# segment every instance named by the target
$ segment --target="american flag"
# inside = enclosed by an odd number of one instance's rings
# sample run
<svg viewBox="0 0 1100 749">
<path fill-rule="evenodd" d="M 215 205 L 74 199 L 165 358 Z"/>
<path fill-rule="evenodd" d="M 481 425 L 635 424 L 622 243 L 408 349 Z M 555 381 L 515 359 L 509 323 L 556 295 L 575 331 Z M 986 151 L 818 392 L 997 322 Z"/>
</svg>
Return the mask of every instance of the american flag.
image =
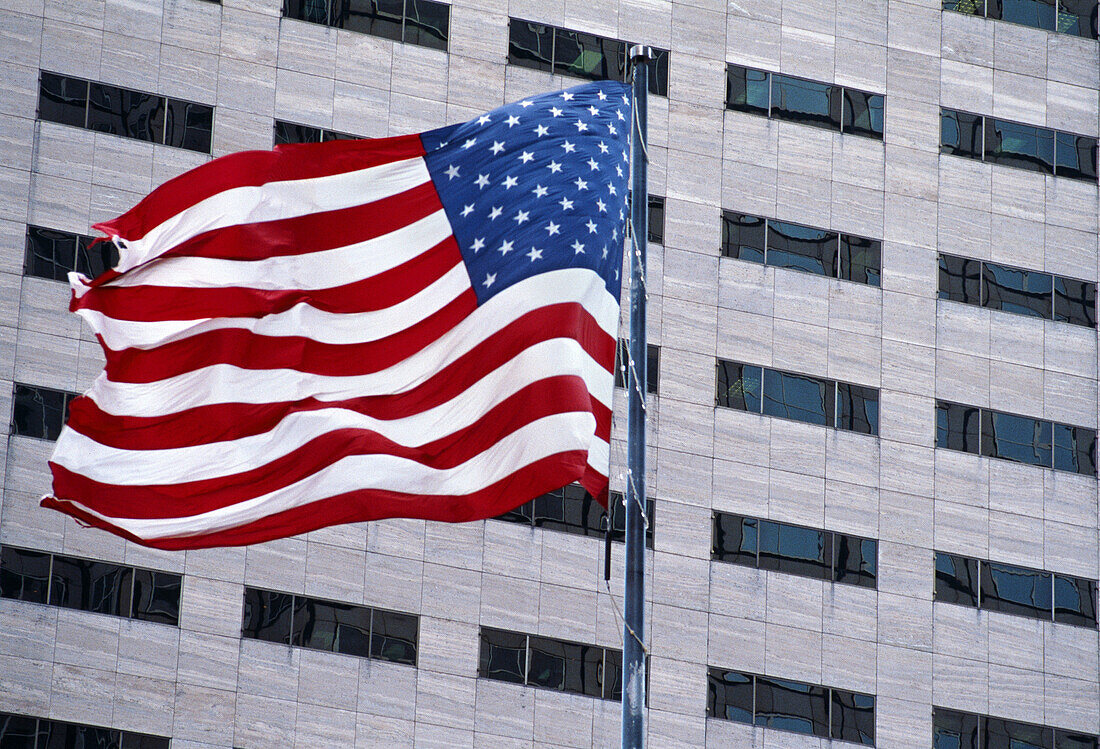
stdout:
<svg viewBox="0 0 1100 749">
<path fill-rule="evenodd" d="M 286 146 L 222 157 L 166 183 L 121 217 L 95 226 L 119 246 L 119 266 L 93 280 L 71 273 L 73 309 L 97 334 L 106 354 L 106 368 L 86 394 L 74 400 L 51 462 L 54 490 L 41 504 L 143 544 L 171 549 L 248 544 L 342 523 L 400 516 L 459 522 L 493 516 L 576 480 L 595 496 L 606 496 L 613 379 L 627 191 L 630 102 L 627 85 L 605 81 L 529 98 L 459 125 L 408 137 Z"/>
</svg>

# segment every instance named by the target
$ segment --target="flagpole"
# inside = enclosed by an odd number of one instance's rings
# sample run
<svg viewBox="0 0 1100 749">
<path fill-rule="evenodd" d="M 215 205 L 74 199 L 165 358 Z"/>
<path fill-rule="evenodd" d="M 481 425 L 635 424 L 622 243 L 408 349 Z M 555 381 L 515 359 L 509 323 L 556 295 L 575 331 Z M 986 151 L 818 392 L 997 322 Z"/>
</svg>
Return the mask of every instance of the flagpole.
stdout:
<svg viewBox="0 0 1100 749">
<path fill-rule="evenodd" d="M 645 313 L 646 292 L 645 285 L 646 246 L 648 234 L 647 143 L 647 103 L 649 68 L 654 55 L 650 46 L 634 45 L 629 50 L 633 90 L 631 235 L 630 250 L 630 329 L 629 352 L 625 382 L 628 395 L 628 425 L 625 547 L 626 567 L 624 579 L 624 632 L 621 749 L 643 749 L 645 742 L 646 668 L 644 639 L 645 561 L 645 483 L 647 351 Z"/>
</svg>

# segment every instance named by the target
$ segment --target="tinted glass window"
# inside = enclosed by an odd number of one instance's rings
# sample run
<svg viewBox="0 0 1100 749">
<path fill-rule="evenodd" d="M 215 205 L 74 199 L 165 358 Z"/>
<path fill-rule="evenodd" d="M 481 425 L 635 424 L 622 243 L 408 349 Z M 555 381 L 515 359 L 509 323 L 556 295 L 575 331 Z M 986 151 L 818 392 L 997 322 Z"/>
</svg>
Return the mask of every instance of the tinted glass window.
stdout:
<svg viewBox="0 0 1100 749">
<path fill-rule="evenodd" d="M 1052 422 L 1038 420 L 1028 417 L 989 411 L 982 411 L 982 454 L 988 457 L 994 457 L 1048 467 L 1052 467 Z"/>
<path fill-rule="evenodd" d="M 113 564 L 54 555 L 51 575 L 50 604 L 75 609 L 119 616 L 131 616 L 132 569 Z"/>
<path fill-rule="evenodd" d="M 81 240 L 80 235 L 31 226 L 28 225 L 24 271 L 28 275 L 55 280 L 65 280 L 68 272 L 75 270 L 77 247 Z"/>
<path fill-rule="evenodd" d="M 796 269 L 820 275 L 837 276 L 838 233 L 807 227 L 787 222 L 769 221 L 767 235 L 767 265 Z"/>
<path fill-rule="evenodd" d="M 348 604 L 319 601 L 312 599 L 301 599 L 305 604 L 295 610 L 293 627 L 292 644 L 315 649 L 336 652 L 368 658 L 371 653 L 371 610 L 365 607 Z"/>
<path fill-rule="evenodd" d="M 738 722 L 753 724 L 753 676 L 734 671 L 728 671 L 712 668 L 708 672 L 708 692 L 707 713 L 708 717 L 715 717 Z"/>
<path fill-rule="evenodd" d="M 276 121 L 275 126 L 274 144 L 316 143 L 321 141 L 322 129 L 309 126 L 280 121 Z"/>
<path fill-rule="evenodd" d="M 1054 621 L 1081 626 L 1095 627 L 1097 623 L 1096 610 L 1096 585 L 1094 581 L 1054 574 Z"/>
<path fill-rule="evenodd" d="M 40 724 L 40 733 L 39 746 L 48 749 L 122 749 L 122 731 L 84 725 L 42 720 Z"/>
<path fill-rule="evenodd" d="M 329 17 L 328 10 L 329 0 L 284 0 L 284 7 L 283 12 L 285 16 L 314 23 L 324 24 L 328 22 Z"/>
<path fill-rule="evenodd" d="M 1053 278 L 1049 274 L 1025 271 L 984 262 L 982 270 L 982 292 L 984 305 L 990 308 L 1050 319 L 1052 315 Z"/>
<path fill-rule="evenodd" d="M 168 103 L 167 126 L 165 144 L 202 153 L 211 153 L 213 110 L 210 106 L 178 100 L 170 99 Z"/>
<path fill-rule="evenodd" d="M 44 120 L 62 124 L 84 127 L 86 123 L 86 115 L 88 91 L 88 81 L 77 79 L 42 71 L 40 81 L 40 92 L 38 108 L 38 117 Z"/>
<path fill-rule="evenodd" d="M 881 241 L 841 234 L 839 248 L 839 278 L 868 284 L 874 286 L 880 286 L 880 275 Z"/>
<path fill-rule="evenodd" d="M 1093 39 L 1097 38 L 1097 0 L 1059 0 L 1058 4 L 1057 31 Z"/>
<path fill-rule="evenodd" d="M 551 70 L 553 60 L 554 32 L 553 27 L 510 18 L 509 29 L 509 63 L 545 71 Z"/>
<path fill-rule="evenodd" d="M 617 650 L 607 649 L 604 652 L 603 694 L 604 698 L 621 702 L 622 698 L 622 652 Z"/>
<path fill-rule="evenodd" d="M 1096 328 L 1096 283 L 1055 277 L 1054 288 L 1055 293 L 1054 316 L 1055 320 Z"/>
<path fill-rule="evenodd" d="M 1052 610 L 1052 587 L 1051 574 L 993 562 L 981 562 L 981 608 L 986 609 L 1041 618 L 1050 619 Z"/>
<path fill-rule="evenodd" d="M 882 139 L 884 126 L 884 96 L 876 94 L 872 94 L 845 88 L 843 95 L 843 132 Z"/>
<path fill-rule="evenodd" d="M 618 492 L 610 492 L 608 502 L 612 520 L 612 528 L 611 537 L 613 541 L 625 542 L 625 535 L 626 513 L 623 506 L 623 495 Z M 647 548 L 653 548 L 653 543 L 655 524 L 655 504 L 653 499 L 647 497 L 646 504 L 646 513 L 648 525 L 645 531 L 646 544 Z M 599 517 L 599 526 L 602 529 L 607 527 L 607 513 L 605 512 Z"/>
<path fill-rule="evenodd" d="M 837 396 L 839 407 L 837 426 L 839 428 L 867 434 L 878 434 L 878 407 L 879 395 L 876 389 L 844 383 L 837 383 Z"/>
<path fill-rule="evenodd" d="M 985 159 L 990 162 L 1018 167 L 1053 174 L 1054 150 L 1054 131 L 1043 128 L 986 117 L 985 122 Z"/>
<path fill-rule="evenodd" d="M 840 129 L 841 121 L 841 88 L 824 83 L 814 82 L 778 74 L 772 74 L 772 87 L 771 116 L 796 122 Z"/>
<path fill-rule="evenodd" d="M 333 22 L 336 26 L 357 32 L 366 33 L 397 41 L 402 40 L 402 20 L 404 12 L 404 0 L 348 0 L 347 2 L 336 4 Z M 323 20 L 313 22 L 325 22 Z"/>
<path fill-rule="evenodd" d="M 830 735 L 828 695 L 827 688 L 767 677 L 757 676 L 756 683 L 755 725 L 826 737 Z"/>
<path fill-rule="evenodd" d="M 944 109 L 941 113 L 941 152 L 981 160 L 983 153 L 983 119 L 980 115 L 976 115 Z"/>
<path fill-rule="evenodd" d="M 527 658 L 527 635 L 482 627 L 480 641 L 479 676 L 492 679 L 516 683 L 525 683 Z"/>
<path fill-rule="evenodd" d="M 958 712 L 937 707 L 933 709 L 933 749 L 979 749 L 978 740 L 978 716 L 971 714 Z"/>
<path fill-rule="evenodd" d="M 164 142 L 165 97 L 128 90 L 93 82 L 89 90 L 88 128 L 98 131 L 151 142 Z"/>
<path fill-rule="evenodd" d="M 94 241 L 89 237 L 82 237 L 77 248 L 76 271 L 94 279 L 106 271 L 115 267 L 118 263 L 119 256 L 116 245 L 110 241 Z"/>
<path fill-rule="evenodd" d="M 656 196 L 648 196 L 648 241 L 659 244 L 664 242 L 665 204 L 664 197 Z"/>
<path fill-rule="evenodd" d="M 937 401 L 937 423 L 936 446 L 956 450 L 973 453 L 979 453 L 981 420 L 980 409 L 941 401 Z"/>
<path fill-rule="evenodd" d="M 761 411 L 761 396 L 762 368 L 754 366 L 719 360 L 717 367 L 717 405 L 758 413 Z"/>
<path fill-rule="evenodd" d="M 723 223 L 722 254 L 726 256 L 754 262 L 763 263 L 765 256 L 765 219 L 760 217 L 726 211 L 723 211 Z"/>
<path fill-rule="evenodd" d="M 984 16 L 985 12 L 985 5 L 984 0 L 943 0 L 942 7 L 946 10 L 952 10 L 960 13 Z"/>
<path fill-rule="evenodd" d="M 13 434 L 50 440 L 56 440 L 67 417 L 67 407 L 73 395 L 60 391 L 15 383 L 13 397 Z"/>
<path fill-rule="evenodd" d="M 935 600 L 975 607 L 978 607 L 978 563 L 975 559 L 939 552 L 935 553 Z"/>
<path fill-rule="evenodd" d="M 127 732 L 123 732 L 123 740 L 122 749 L 169 749 L 170 745 L 170 738 Z"/>
<path fill-rule="evenodd" d="M 984 720 L 984 749 L 1053 749 L 1053 732 L 1051 728 L 1040 726 L 1018 723 L 997 718 L 989 717 Z"/>
<path fill-rule="evenodd" d="M 1095 430 L 1054 423 L 1053 427 L 1054 443 L 1054 461 L 1053 465 L 1055 469 L 1079 473 L 1086 475 L 1096 475 L 1096 434 Z"/>
<path fill-rule="evenodd" d="M 5 546 L 0 548 L 0 597 L 21 600 L 36 603 L 47 603 L 50 563 L 50 554 L 23 550 Z"/>
<path fill-rule="evenodd" d="M 874 746 L 874 696 L 832 690 L 832 710 L 831 721 L 833 738 L 870 746 Z"/>
<path fill-rule="evenodd" d="M 999 19 L 1028 26 L 1050 30 L 1055 29 L 1055 0 L 987 0 L 987 14 L 989 18 Z"/>
<path fill-rule="evenodd" d="M 650 73 L 648 81 L 648 90 L 650 94 L 667 97 L 668 89 L 669 50 L 658 48 L 653 48 L 654 59 L 651 65 Z"/>
<path fill-rule="evenodd" d="M 554 53 L 554 73 L 594 80 L 609 79 L 622 81 L 625 68 L 626 50 L 623 42 L 580 32 L 558 28 L 555 32 Z"/>
<path fill-rule="evenodd" d="M 405 12 L 404 42 L 446 51 L 449 35 L 449 19 L 450 5 L 429 0 L 407 0 Z"/>
<path fill-rule="evenodd" d="M 877 566 L 877 541 L 869 539 L 862 539 L 837 533 L 833 535 L 834 558 L 833 579 L 838 582 L 873 588 L 876 586 Z"/>
<path fill-rule="evenodd" d="M 175 574 L 141 569 L 135 569 L 134 574 L 133 601 L 132 617 L 139 619 L 169 624 L 174 626 L 178 625 L 181 584 L 181 577 Z"/>
<path fill-rule="evenodd" d="M 603 648 L 559 641 L 532 635 L 529 639 L 530 655 L 530 665 L 527 680 L 529 684 L 557 690 L 602 697 L 602 684 L 599 676 L 603 665 Z"/>
<path fill-rule="evenodd" d="M 976 305 L 981 303 L 980 289 L 981 281 L 981 261 L 941 254 L 939 254 L 939 298 Z"/>
<path fill-rule="evenodd" d="M 412 615 L 376 609 L 373 612 L 373 620 L 371 633 L 370 652 L 372 657 L 393 662 L 415 665 L 417 656 L 418 628 L 418 618 Z M 345 649 L 340 649 L 340 652 L 350 652 Z"/>
<path fill-rule="evenodd" d="M 541 496 L 534 501 L 534 525 L 542 527 L 587 535 L 602 535 L 601 519 L 604 514 L 604 508 L 579 485 L 572 484 Z"/>
<path fill-rule="evenodd" d="M 652 344 L 647 344 L 647 369 L 646 373 L 647 393 L 656 394 L 658 390 L 659 372 L 659 355 L 660 347 Z M 629 362 L 629 343 L 624 339 L 618 339 L 615 370 L 615 387 L 625 387 L 625 362 Z"/>
<path fill-rule="evenodd" d="M 769 106 L 769 73 L 764 71 L 749 69 L 732 65 L 727 65 L 727 83 L 726 104 L 729 109 L 767 115 Z"/>
<path fill-rule="evenodd" d="M 0 713 L 0 749 L 36 749 L 37 725 L 37 718 Z"/>
<path fill-rule="evenodd" d="M 1055 729 L 1055 749 L 1097 749 L 1097 737 L 1073 732 L 1069 732 L 1059 729 Z"/>
<path fill-rule="evenodd" d="M 1060 176 L 1091 181 L 1097 181 L 1097 138 L 1068 133 L 1058 132 L 1056 136 L 1056 160 L 1055 173 Z M 1094 14 L 1096 7 L 1094 3 Z"/>
<path fill-rule="evenodd" d="M 758 535 L 759 520 L 719 512 L 714 514 L 712 555 L 713 559 L 740 564 L 752 567 L 757 567 Z"/>
<path fill-rule="evenodd" d="M 534 502 L 532 501 L 523 504 L 518 507 L 503 514 L 496 516 L 495 519 L 518 523 L 528 525 L 533 525 Z"/>
<path fill-rule="evenodd" d="M 765 369 L 763 388 L 763 413 L 815 424 L 834 426 L 835 395 L 833 383 L 808 376 L 792 374 Z"/>
<path fill-rule="evenodd" d="M 823 531 L 769 521 L 759 521 L 759 568 L 774 570 L 821 579 L 831 579 L 832 550 L 831 545 L 831 533 Z"/>
<path fill-rule="evenodd" d="M 291 634 L 291 619 L 293 607 L 293 595 L 246 588 L 244 598 L 243 636 L 251 638 L 284 644 L 290 644 Z"/>
</svg>

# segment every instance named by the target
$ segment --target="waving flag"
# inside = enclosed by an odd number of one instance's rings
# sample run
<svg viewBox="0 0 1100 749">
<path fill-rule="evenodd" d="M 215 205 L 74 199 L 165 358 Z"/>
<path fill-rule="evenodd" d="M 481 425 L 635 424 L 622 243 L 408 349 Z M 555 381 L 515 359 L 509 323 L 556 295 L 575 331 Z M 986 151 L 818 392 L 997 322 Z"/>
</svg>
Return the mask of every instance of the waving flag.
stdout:
<svg viewBox="0 0 1100 749">
<path fill-rule="evenodd" d="M 605 496 L 628 164 L 629 87 L 602 81 L 517 102 L 460 125 L 407 137 L 288 146 L 216 159 L 161 186 L 122 217 L 96 226 L 119 246 L 120 264 L 93 281 L 71 273 L 72 307 L 97 334 L 106 354 L 106 368 L 86 394 L 74 400 L 51 462 L 54 490 L 41 504 L 149 546 L 176 549 L 259 542 L 336 524 L 398 516 L 463 521 L 493 516 L 576 480 L 595 496 Z"/>
</svg>

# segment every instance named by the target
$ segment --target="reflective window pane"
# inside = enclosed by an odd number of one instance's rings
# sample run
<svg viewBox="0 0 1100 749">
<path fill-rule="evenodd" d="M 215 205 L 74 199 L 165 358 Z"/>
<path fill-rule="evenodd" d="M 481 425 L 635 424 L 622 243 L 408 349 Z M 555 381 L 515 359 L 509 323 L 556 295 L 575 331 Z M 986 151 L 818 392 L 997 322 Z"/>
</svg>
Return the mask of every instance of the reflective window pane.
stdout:
<svg viewBox="0 0 1100 749">
<path fill-rule="evenodd" d="M 1044 619 L 1052 619 L 1052 582 L 1050 573 L 1032 570 L 999 563 L 982 561 L 980 566 L 981 582 L 981 593 L 980 608 Z"/>
<path fill-rule="evenodd" d="M 942 4 L 943 9 L 973 15 L 983 16 L 985 12 L 985 4 L 984 0 L 943 0 Z"/>
<path fill-rule="evenodd" d="M 668 96 L 669 50 L 653 47 L 654 59 L 650 67 L 650 73 L 648 81 L 648 90 L 650 94 L 658 96 Z"/>
<path fill-rule="evenodd" d="M 764 218 L 727 211 L 723 211 L 722 223 L 723 227 L 722 245 L 721 249 L 724 256 L 760 263 L 764 263 L 765 253 L 765 235 L 766 223 Z"/>
<path fill-rule="evenodd" d="M 1054 579 L 1054 621 L 1064 623 L 1095 628 L 1097 624 L 1096 599 L 1097 588 L 1094 581 L 1055 574 Z"/>
<path fill-rule="evenodd" d="M 558 28 L 555 33 L 554 52 L 554 73 L 594 80 L 623 80 L 625 66 L 626 50 L 623 42 L 580 32 Z"/>
<path fill-rule="evenodd" d="M 981 261 L 941 254 L 939 254 L 939 298 L 976 305 L 981 304 Z"/>
<path fill-rule="evenodd" d="M 168 145 L 207 154 L 211 152 L 211 147 L 213 116 L 213 107 L 205 105 L 173 99 L 168 99 L 167 126 L 165 142 Z"/>
<path fill-rule="evenodd" d="M 727 108 L 735 110 L 767 115 L 769 106 L 769 72 L 756 70 L 733 65 L 727 65 L 727 81 L 726 104 Z"/>
<path fill-rule="evenodd" d="M 1056 135 L 1056 160 L 1055 172 L 1058 176 L 1062 176 L 1094 182 L 1097 181 L 1097 139 L 1092 137 L 1059 132 Z M 1094 13 L 1097 5 L 1093 4 Z"/>
<path fill-rule="evenodd" d="M 322 132 L 320 128 L 280 121 L 275 121 L 275 130 L 274 141 L 275 145 L 288 144 L 321 142 Z"/>
<path fill-rule="evenodd" d="M 761 390 L 762 368 L 755 366 L 719 360 L 717 366 L 717 405 L 757 413 L 761 412 Z"/>
<path fill-rule="evenodd" d="M 374 609 L 370 640 L 370 651 L 371 657 L 398 663 L 415 665 L 417 657 L 418 629 L 418 618 L 413 615 L 383 610 Z M 345 648 L 338 652 L 349 652 Z M 345 633 L 348 637 L 351 633 Z"/>
<path fill-rule="evenodd" d="M 68 405 L 73 395 L 61 391 L 15 383 L 14 387 L 12 413 L 12 434 L 50 440 L 56 440 L 67 417 Z"/>
<path fill-rule="evenodd" d="M 664 242 L 665 206 L 665 197 L 649 195 L 648 198 L 648 217 L 647 221 L 648 231 L 648 241 L 660 244 Z"/>
<path fill-rule="evenodd" d="M 656 394 L 658 390 L 659 372 L 659 357 L 660 347 L 652 344 L 647 344 L 647 360 L 646 369 L 647 393 Z M 616 353 L 615 374 L 615 387 L 625 387 L 626 376 L 625 371 L 625 363 L 629 361 L 629 342 L 624 339 L 619 339 Z"/>
<path fill-rule="evenodd" d="M 1095 283 L 1070 279 L 1055 276 L 1054 289 L 1054 320 L 1096 328 L 1096 293 L 1097 287 Z"/>
<path fill-rule="evenodd" d="M 883 96 L 845 88 L 843 95 L 843 132 L 850 133 L 879 139 L 883 138 L 884 126 L 884 111 L 885 101 Z"/>
<path fill-rule="evenodd" d="M 287 17 L 313 23 L 324 24 L 328 23 L 329 15 L 328 10 L 329 0 L 284 0 L 283 14 Z"/>
<path fill-rule="evenodd" d="M 38 747 L 45 749 L 125 749 L 122 745 L 122 731 L 112 729 L 54 721 L 41 720 L 39 729 L 40 735 Z"/>
<path fill-rule="evenodd" d="M 847 692 L 832 689 L 832 713 L 831 718 L 832 738 L 874 747 L 874 696 Z"/>
<path fill-rule="evenodd" d="M 563 488 L 543 495 L 534 500 L 534 524 L 539 527 L 585 535 L 603 535 L 601 520 L 604 513 L 603 507 L 579 485 L 571 484 Z"/>
<path fill-rule="evenodd" d="M 80 610 L 129 617 L 131 609 L 132 569 L 109 563 L 60 556 L 54 555 L 50 589 L 50 604 Z"/>
<path fill-rule="evenodd" d="M 93 82 L 89 90 L 89 103 L 87 127 L 93 130 L 156 143 L 164 143 L 165 101 L 163 97 Z"/>
<path fill-rule="evenodd" d="M 1053 730 L 1048 727 L 1019 723 L 992 717 L 988 717 L 983 721 L 985 738 L 983 749 L 1053 749 Z"/>
<path fill-rule="evenodd" d="M 1055 0 L 987 0 L 987 17 L 1042 29 L 1055 30 Z"/>
<path fill-rule="evenodd" d="M 406 0 L 404 34 L 404 42 L 446 51 L 449 35 L 449 25 L 450 5 L 430 0 Z"/>
<path fill-rule="evenodd" d="M 858 237 L 841 233 L 839 244 L 839 278 L 875 286 L 880 286 L 881 250 L 881 242 L 877 240 Z"/>
<path fill-rule="evenodd" d="M 333 25 L 350 30 L 397 41 L 402 41 L 402 20 L 404 12 L 404 0 L 347 0 L 347 2 L 334 4 Z"/>
<path fill-rule="evenodd" d="M 527 525 L 533 525 L 534 500 L 519 506 L 514 509 L 495 517 L 495 519 Z"/>
<path fill-rule="evenodd" d="M 1096 736 L 1057 729 L 1055 731 L 1055 749 L 1097 749 L 1098 741 Z"/>
<path fill-rule="evenodd" d="M 876 587 L 877 569 L 877 541 L 870 539 L 863 539 L 838 533 L 833 536 L 834 557 L 833 579 L 837 582 L 872 588 Z"/>
<path fill-rule="evenodd" d="M 1093 39 L 1097 39 L 1097 0 L 1058 0 L 1056 30 L 1060 32 Z"/>
<path fill-rule="evenodd" d="M 121 749 L 169 749 L 171 741 L 169 738 L 144 734 L 140 734 L 127 731 L 123 733 L 122 745 Z"/>
<path fill-rule="evenodd" d="M 979 720 L 977 715 L 959 712 L 936 707 L 933 711 L 933 749 L 979 749 L 978 728 Z"/>
<path fill-rule="evenodd" d="M 530 661 L 527 684 L 598 697 L 602 697 L 602 683 L 599 678 L 603 663 L 603 648 L 560 641 L 532 635 L 529 639 Z"/>
<path fill-rule="evenodd" d="M 974 607 L 978 607 L 978 561 L 972 558 L 936 552 L 935 557 L 935 583 L 934 600 Z"/>
<path fill-rule="evenodd" d="M 830 426 L 834 426 L 835 395 L 834 385 L 831 381 L 827 381 L 803 375 L 791 374 L 768 369 L 764 370 L 763 393 L 763 413 L 810 423 Z"/>
<path fill-rule="evenodd" d="M 796 122 L 826 127 L 839 130 L 841 123 L 841 87 L 772 73 L 772 86 L 771 116 Z"/>
<path fill-rule="evenodd" d="M 623 505 L 624 497 L 620 492 L 609 492 L 609 510 L 612 515 L 612 528 L 611 537 L 613 541 L 625 542 L 625 531 L 626 513 Z M 646 498 L 646 511 L 648 526 L 645 531 L 646 547 L 652 549 L 655 529 L 655 504 L 653 498 Z M 600 519 L 600 528 L 606 528 L 607 516 L 605 512 Z"/>
<path fill-rule="evenodd" d="M 178 626 L 181 588 L 181 576 L 176 574 L 140 569 L 135 569 L 134 577 L 132 616 L 138 619 L 168 624 Z"/>
<path fill-rule="evenodd" d="M 878 434 L 878 416 L 879 394 L 877 389 L 843 383 L 837 383 L 837 399 L 839 410 L 837 418 L 837 428 L 873 435 Z"/>
<path fill-rule="evenodd" d="M 479 666 L 478 676 L 503 681 L 522 684 L 526 681 L 527 660 L 526 635 L 512 632 L 481 627 Z"/>
<path fill-rule="evenodd" d="M 90 278 L 94 279 L 106 271 L 114 268 L 118 263 L 119 256 L 117 247 L 112 241 L 95 241 L 90 237 L 81 237 L 77 247 L 76 266 L 76 271 Z"/>
<path fill-rule="evenodd" d="M 1054 174 L 1054 131 L 1044 128 L 1001 120 L 986 117 L 985 122 L 985 160 L 994 163 L 1012 166 L 1050 174 Z"/>
<path fill-rule="evenodd" d="M 1054 444 L 1054 468 L 1090 476 L 1096 476 L 1096 431 L 1091 429 L 1060 424 L 1053 424 Z"/>
<path fill-rule="evenodd" d="M 831 547 L 831 533 L 772 521 L 759 521 L 759 568 L 773 570 L 821 579 L 831 579 L 832 552 Z"/>
<path fill-rule="evenodd" d="M 0 712 L 0 749 L 36 749 L 36 744 L 38 732 L 38 720 L 32 717 L 13 715 Z"/>
<path fill-rule="evenodd" d="M 825 737 L 830 736 L 828 693 L 828 688 L 762 676 L 756 676 L 756 687 L 755 725 Z"/>
<path fill-rule="evenodd" d="M 32 226 L 28 226 L 27 231 L 24 273 L 32 276 L 54 280 L 65 280 L 68 272 L 75 269 L 77 246 L 80 239 L 79 235 Z"/>
<path fill-rule="evenodd" d="M 1052 467 L 1052 426 L 1051 422 L 1016 415 L 990 411 L 982 411 L 982 455 L 1016 461 L 1046 467 Z"/>
<path fill-rule="evenodd" d="M 816 229 L 786 222 L 769 221 L 767 232 L 767 248 L 766 261 L 768 265 L 805 271 L 816 274 L 835 277 L 837 273 L 838 233 L 820 229 Z"/>
<path fill-rule="evenodd" d="M 1052 319 L 1053 277 L 1049 274 L 1015 269 L 986 262 L 982 269 L 982 293 L 983 305 L 992 309 L 1002 310 L 1027 315 Z"/>
<path fill-rule="evenodd" d="M 291 594 L 271 592 L 246 587 L 244 598 L 244 612 L 242 634 L 243 637 L 290 645 L 291 637 L 291 620 L 294 598 Z"/>
<path fill-rule="evenodd" d="M 943 109 L 941 113 L 941 152 L 974 159 L 981 160 L 983 153 L 983 117 L 953 110 Z"/>
<path fill-rule="evenodd" d="M 47 600 L 50 566 L 50 554 L 25 550 L 5 546 L 0 548 L 0 597 L 45 604 Z"/>
<path fill-rule="evenodd" d="M 713 529 L 712 559 L 753 567 L 757 567 L 758 533 L 759 520 L 719 512 L 714 514 Z"/>
<path fill-rule="evenodd" d="M 981 411 L 977 408 L 941 401 L 937 401 L 936 413 L 937 419 L 936 446 L 976 454 L 980 452 Z"/>
<path fill-rule="evenodd" d="M 551 71 L 553 59 L 553 47 L 554 27 L 514 19 L 510 19 L 509 28 L 509 46 L 508 63 L 545 71 Z"/>
<path fill-rule="evenodd" d="M 295 608 L 292 644 L 304 647 L 364 657 L 371 655 L 371 609 L 361 606 L 302 598 L 304 605 Z"/>
<path fill-rule="evenodd" d="M 727 671 L 711 668 L 708 672 L 707 716 L 749 724 L 753 724 L 753 676 L 735 671 Z"/>
<path fill-rule="evenodd" d="M 45 72 L 41 72 L 38 108 L 38 117 L 43 120 L 63 124 L 84 127 L 86 123 L 86 116 L 88 89 L 88 81 Z"/>
</svg>

